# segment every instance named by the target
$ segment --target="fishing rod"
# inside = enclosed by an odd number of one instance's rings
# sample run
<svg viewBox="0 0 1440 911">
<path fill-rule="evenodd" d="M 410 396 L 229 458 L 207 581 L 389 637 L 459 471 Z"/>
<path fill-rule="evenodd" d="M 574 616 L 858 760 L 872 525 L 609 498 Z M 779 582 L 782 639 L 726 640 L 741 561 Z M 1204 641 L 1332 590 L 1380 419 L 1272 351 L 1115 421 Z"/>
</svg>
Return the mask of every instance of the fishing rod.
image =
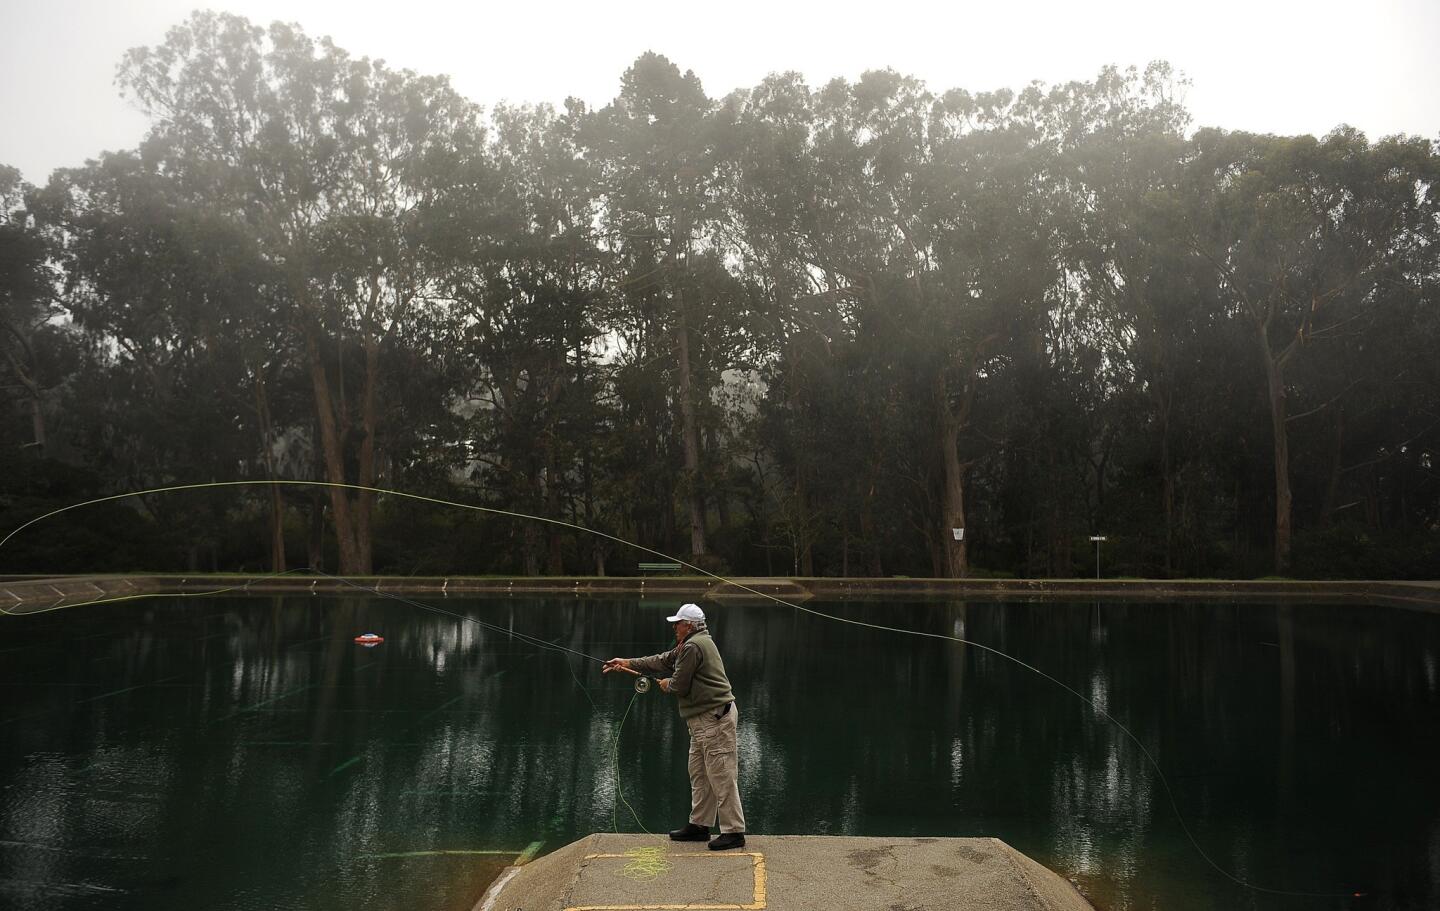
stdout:
<svg viewBox="0 0 1440 911">
<path fill-rule="evenodd" d="M 947 641 L 984 651 L 1022 667 L 1064 689 L 1113 726 L 1137 747 L 1160 781 L 1177 820 L 1193 849 L 1220 875 L 1243 888 L 1268 894 L 1315 898 L 1363 898 L 1367 893 L 1357 891 L 1335 892 L 1316 892 L 1279 889 L 1258 885 L 1240 878 L 1219 865 L 1200 845 L 1187 824 L 1162 767 L 1135 733 L 1094 701 L 1052 675 L 1004 651 L 963 637 L 883 625 L 825 613 L 759 590 L 656 549 L 601 531 L 560 519 L 378 487 L 329 481 L 265 479 L 261 480 L 206 482 L 163 486 L 90 499 L 50 511 L 25 522 L 0 539 L 0 549 L 23 530 L 36 523 L 74 509 L 139 496 L 182 491 L 242 487 L 316 487 L 388 495 L 421 502 L 552 525 L 595 536 L 673 562 L 693 572 L 808 615 L 875 630 Z M 597 661 L 602 659 L 550 643 L 543 644 Z M 636 697 L 650 688 L 636 680 Z M 358 585 L 354 586 L 385 596 L 390 595 Z M 500 628 L 496 629 L 510 635 L 522 635 Z M 544 641 L 526 637 L 538 644 Z"/>
<path fill-rule="evenodd" d="M 652 678 L 639 671 L 633 669 L 622 665 L 617 665 L 615 669 L 637 676 L 637 678 L 632 686 L 637 694 L 643 694 L 649 691 L 652 685 Z"/>
</svg>

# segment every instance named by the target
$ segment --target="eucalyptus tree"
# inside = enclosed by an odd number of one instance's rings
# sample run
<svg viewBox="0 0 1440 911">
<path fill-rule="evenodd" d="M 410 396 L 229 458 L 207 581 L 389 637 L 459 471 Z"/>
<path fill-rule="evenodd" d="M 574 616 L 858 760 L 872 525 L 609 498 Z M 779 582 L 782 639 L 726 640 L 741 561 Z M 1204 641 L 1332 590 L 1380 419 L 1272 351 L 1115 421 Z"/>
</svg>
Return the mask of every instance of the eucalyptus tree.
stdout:
<svg viewBox="0 0 1440 911">
<path fill-rule="evenodd" d="M 739 300 L 715 243 L 721 173 L 715 129 L 715 104 L 706 96 L 698 78 L 659 55 L 646 52 L 625 73 L 615 101 L 588 118 L 584 139 L 587 157 L 596 163 L 607 246 L 618 259 L 622 273 L 617 291 L 623 305 L 611 327 L 619 362 L 619 393 L 636 392 L 646 399 L 673 385 L 683 469 L 680 485 L 692 556 L 708 553 L 706 529 L 707 495 L 702 446 L 707 414 L 713 414 L 711 393 L 733 356 L 735 325 L 733 309 L 724 305 Z M 653 403 L 631 402 L 647 433 L 658 439 L 666 435 L 668 419 Z M 665 446 L 654 454 L 663 461 Z"/>
<path fill-rule="evenodd" d="M 888 389 L 881 373 L 864 377 L 859 310 L 868 293 L 863 276 L 880 268 L 865 257 L 878 247 L 853 228 L 861 217 L 841 189 L 848 178 L 841 160 L 821 153 L 816 93 L 795 73 L 772 75 L 753 88 L 731 94 L 722 107 L 727 238 L 759 301 L 750 324 L 751 342 L 767 390 L 760 409 L 762 438 L 789 478 L 786 485 L 764 484 L 781 509 L 801 574 L 815 574 L 814 540 L 830 526 L 839 532 L 842 572 L 849 572 L 851 543 L 857 543 L 871 572 L 880 573 L 882 537 L 877 518 L 886 466 Z"/>
<path fill-rule="evenodd" d="M 1039 125 L 1044 98 L 1034 88 L 1017 96 L 1006 91 L 973 95 L 955 89 L 937 97 L 915 81 L 887 72 L 867 74 L 853 86 L 836 81 L 822 90 L 822 153 L 849 163 L 847 183 L 857 211 L 847 214 L 868 228 L 883 274 L 866 276 L 872 292 L 865 334 L 890 345 L 897 384 L 916 415 L 914 452 L 931 454 L 919 463 L 921 481 L 934 485 L 920 495 L 935 498 L 924 532 L 940 572 L 949 576 L 965 576 L 973 533 L 966 535 L 966 475 L 992 444 L 971 423 L 980 394 L 1015 363 L 1017 351 L 1034 344 L 1059 278 L 1053 247 L 1051 186 L 1044 178 L 1053 149 Z"/>
<path fill-rule="evenodd" d="M 979 381 L 988 381 L 991 389 L 1029 388 L 1030 435 L 1036 439 L 1052 500 L 1046 512 L 1054 571 L 1069 571 L 1073 496 L 1063 481 L 1067 460 L 1076 471 L 1084 458 L 1071 443 L 1085 406 L 1076 377 L 1094 369 L 1069 335 L 1075 302 L 1059 257 L 1067 215 L 1059 173 L 1057 140 L 1046 128 L 1052 102 L 1033 86 L 1015 95 L 1002 92 L 970 96 L 962 92 L 947 92 L 943 111 L 936 117 L 949 128 L 936 181 L 945 191 L 936 207 L 936 246 L 956 348 L 969 362 L 947 364 L 948 375 L 963 377 L 959 392 L 951 391 L 951 400 L 961 403 L 957 419 L 965 417 Z M 977 429 L 971 460 L 984 456 L 987 440 L 1000 440 L 1002 452 L 1009 447 L 1017 413 L 999 414 L 993 402 L 986 407 L 990 430 Z M 967 180 L 947 179 L 947 171 L 969 175 Z M 955 465 L 947 452 L 946 466 Z"/>
<path fill-rule="evenodd" d="M 908 150 L 894 137 L 876 138 L 860 107 L 895 92 L 923 95 L 920 84 L 888 73 L 868 73 L 856 87 L 838 79 L 813 91 L 795 74 L 774 76 L 726 101 L 733 134 L 728 164 L 734 175 L 727 196 L 743 261 L 765 302 L 759 333 L 769 389 L 762 413 L 764 436 L 791 481 L 779 503 L 804 572 L 813 572 L 816 537 L 827 532 L 838 538 L 841 569 L 848 569 L 852 537 L 859 542 L 871 571 L 880 573 L 892 506 L 928 496 L 929 480 L 896 470 L 895 451 L 902 447 L 904 402 L 914 396 L 903 387 L 901 367 L 911 355 L 905 317 L 891 313 L 909 291 L 895 279 L 896 251 L 902 241 L 882 176 L 876 172 L 872 152 L 886 141 L 902 156 Z M 931 541 L 931 521 L 922 518 L 916 530 Z"/>
<path fill-rule="evenodd" d="M 26 196 L 33 188 L 22 181 L 18 169 L 0 164 L 0 349 L 4 358 L 0 370 L 13 381 L 5 384 L 7 391 L 14 390 L 27 402 L 30 420 L 30 439 L 16 444 L 43 456 L 47 448 L 46 391 L 58 381 L 45 355 L 64 339 L 51 322 L 56 313 L 54 286 L 57 279 L 49 261 L 50 247 L 27 207 Z"/>
<path fill-rule="evenodd" d="M 729 103 L 741 137 L 735 205 L 750 265 L 771 298 L 791 416 L 803 417 L 821 393 L 807 378 L 842 346 L 854 348 L 852 404 L 865 416 L 859 425 L 875 430 L 860 464 L 836 473 L 867 480 L 859 497 L 846 498 L 861 508 L 862 530 L 876 490 L 882 461 L 912 507 L 912 526 L 934 556 L 935 572 L 958 576 L 967 572 L 969 539 L 964 536 L 966 474 L 987 445 L 970 424 L 981 387 L 1012 359 L 1009 347 L 1018 334 L 1033 333 L 1056 282 L 1042 163 L 1048 149 L 1036 124 L 1042 99 L 1036 93 L 971 95 L 957 91 L 937 97 L 914 79 L 881 70 L 867 73 L 854 85 L 839 79 L 810 94 L 795 76 L 775 77 Z M 850 426 L 826 417 L 816 428 Z M 797 491 L 806 468 L 796 463 Z"/>
<path fill-rule="evenodd" d="M 1291 407 L 1286 418 L 1292 440 L 1296 527 L 1326 528 L 1341 523 L 1366 526 L 1375 531 L 1424 528 L 1435 510 L 1434 481 L 1427 478 L 1423 464 L 1435 446 L 1440 419 L 1440 386 L 1434 351 L 1437 320 L 1433 295 L 1440 253 L 1436 235 L 1440 230 L 1440 194 L 1435 190 L 1440 158 L 1432 144 L 1420 138 L 1394 138 L 1353 147 L 1344 166 L 1356 182 L 1369 182 L 1377 175 L 1412 183 L 1414 208 L 1396 207 L 1389 216 L 1356 232 L 1346 244 L 1383 246 L 1387 253 L 1363 288 L 1328 303 L 1330 329 L 1320 328 L 1308 337 L 1304 354 L 1290 365 L 1286 377 Z M 1311 568 L 1329 555 L 1309 555 Z"/>
<path fill-rule="evenodd" d="M 577 140 L 585 109 L 574 101 L 561 113 L 549 106 L 496 108 L 490 141 L 429 224 L 427 234 L 454 344 L 468 362 L 461 388 L 468 404 L 471 450 L 468 456 L 483 487 L 507 507 L 556 518 L 580 518 L 590 527 L 609 525 L 613 518 L 597 488 L 595 463 L 606 442 L 609 424 L 602 395 L 607 377 L 601 336 L 611 267 L 599 250 L 595 227 L 598 187 Z M 564 572 L 564 533 L 529 522 L 519 525 L 521 559 L 527 572 Z M 596 568 L 603 574 L 604 550 L 585 541 Z"/>
<path fill-rule="evenodd" d="M 277 23 L 264 30 L 237 16 L 204 12 L 171 30 L 160 46 L 130 50 L 120 68 L 119 83 L 153 119 L 148 148 L 191 195 L 244 225 L 264 255 L 284 276 L 291 325 L 301 344 L 327 480 L 372 487 L 378 483 L 386 388 L 381 361 L 416 317 L 428 284 L 418 240 L 420 215 L 442 195 L 462 161 L 482 141 L 477 109 L 452 90 L 446 79 L 393 70 L 378 61 L 353 57 L 327 39 L 312 40 L 295 26 Z M 373 492 L 330 488 L 342 572 L 361 573 L 371 570 Z M 344 380 L 353 362 L 359 389 Z"/>
<path fill-rule="evenodd" d="M 1388 141 L 1375 148 L 1354 130 L 1339 129 L 1324 138 L 1263 136 L 1207 130 L 1197 133 L 1186 180 L 1192 203 L 1190 247 L 1212 270 L 1224 310 L 1249 328 L 1251 343 L 1263 369 L 1272 436 L 1274 485 L 1274 569 L 1280 575 L 1289 571 L 1293 517 L 1290 442 L 1292 412 L 1290 373 L 1296 360 L 1345 332 L 1357 331 L 1381 312 L 1377 308 L 1394 297 L 1386 290 L 1392 282 L 1405 281 L 1418 293 L 1419 275 L 1404 270 L 1433 232 L 1432 186 L 1426 183 L 1430 147 L 1425 141 Z"/>
<path fill-rule="evenodd" d="M 1094 83 L 1070 83 L 1053 92 L 1056 124 L 1062 143 L 1061 175 L 1067 186 L 1066 199 L 1074 214 L 1073 230 L 1064 239 L 1063 257 L 1077 282 L 1076 335 L 1099 346 L 1090 374 L 1116 371 L 1106 396 L 1119 400 L 1134 392 L 1145 402 L 1148 413 L 1141 426 L 1152 426 L 1158 449 L 1159 498 L 1164 520 L 1163 568 L 1167 574 L 1174 570 L 1178 535 L 1177 479 L 1186 461 L 1199 455 L 1179 444 L 1186 392 L 1205 389 L 1206 378 L 1196 375 L 1198 345 L 1207 317 L 1215 311 L 1201 298 L 1212 285 L 1193 262 L 1179 216 L 1181 201 L 1177 192 L 1185 164 L 1187 112 L 1175 100 L 1175 77 L 1167 65 L 1156 63 L 1142 71 L 1105 69 Z M 1104 480 L 1097 471 L 1097 496 L 1104 497 Z"/>
<path fill-rule="evenodd" d="M 95 359 L 77 379 L 71 408 L 84 417 L 82 434 L 93 457 L 129 487 L 153 487 L 195 479 L 230 480 L 237 478 L 245 454 L 262 451 L 240 418 L 251 400 L 252 380 L 232 338 L 252 299 L 263 294 L 266 268 L 234 225 L 178 196 L 170 180 L 132 153 L 113 153 L 82 168 L 58 170 L 44 190 L 34 195 L 35 211 L 53 237 L 54 254 L 65 275 L 62 299 L 68 315 L 93 341 Z M 199 543 L 216 543 L 215 519 L 224 515 L 226 498 L 207 498 L 203 515 L 160 497 L 148 504 L 173 533 L 186 533 L 195 563 Z"/>
</svg>

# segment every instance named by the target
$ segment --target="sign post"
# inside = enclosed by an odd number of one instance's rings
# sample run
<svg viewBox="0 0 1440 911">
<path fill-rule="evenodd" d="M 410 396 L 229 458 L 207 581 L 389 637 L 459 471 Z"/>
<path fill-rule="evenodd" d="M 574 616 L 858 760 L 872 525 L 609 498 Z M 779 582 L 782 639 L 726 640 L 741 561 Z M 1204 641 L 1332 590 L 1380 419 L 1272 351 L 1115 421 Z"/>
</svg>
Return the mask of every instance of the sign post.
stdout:
<svg viewBox="0 0 1440 911">
<path fill-rule="evenodd" d="M 1096 544 L 1096 570 L 1095 577 L 1098 581 L 1100 577 L 1100 543 L 1107 540 L 1106 536 L 1092 535 L 1089 539 Z"/>
</svg>

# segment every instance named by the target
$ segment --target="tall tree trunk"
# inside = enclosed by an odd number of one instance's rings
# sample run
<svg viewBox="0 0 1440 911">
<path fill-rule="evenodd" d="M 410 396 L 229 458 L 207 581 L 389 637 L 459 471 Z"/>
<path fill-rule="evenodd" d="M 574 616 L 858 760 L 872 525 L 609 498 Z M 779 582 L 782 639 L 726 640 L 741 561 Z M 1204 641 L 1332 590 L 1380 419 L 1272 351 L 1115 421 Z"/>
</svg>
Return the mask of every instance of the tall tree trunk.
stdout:
<svg viewBox="0 0 1440 911">
<path fill-rule="evenodd" d="M 1283 371 L 1283 356 L 1278 358 L 1271 351 L 1267 332 L 1262 328 L 1258 336 L 1267 377 L 1268 399 L 1272 421 L 1275 487 L 1274 569 L 1275 575 L 1287 575 L 1290 569 L 1292 506 L 1288 456 L 1287 402 Z"/>
<path fill-rule="evenodd" d="M 1058 482 L 1059 472 L 1055 447 L 1046 445 L 1046 485 L 1049 507 L 1047 511 L 1047 574 L 1052 577 L 1071 576 L 1071 564 L 1068 558 L 1068 517 L 1065 500 Z M 1103 490 L 1104 484 L 1105 458 L 1103 454 L 1096 467 L 1097 490 Z M 1097 501 L 1097 513 L 1103 513 L 1103 501 Z"/>
<path fill-rule="evenodd" d="M 315 398 L 316 413 L 326 480 L 332 483 L 347 483 L 341 428 L 337 424 L 336 409 L 315 328 L 307 325 L 304 332 L 309 371 Z M 330 487 L 329 492 L 339 553 L 339 572 L 348 575 L 368 574 L 370 568 L 363 560 L 354 535 L 350 497 L 346 488 Z"/>
<path fill-rule="evenodd" d="M 284 528 L 284 509 L 283 494 L 279 486 L 271 484 L 269 492 L 269 512 L 270 560 L 271 572 L 282 573 L 286 571 Z M 273 422 L 268 403 L 267 389 L 263 372 L 257 368 L 255 372 L 255 388 L 256 410 L 262 436 L 262 458 L 267 480 L 275 480 L 273 449 L 274 443 Z"/>
<path fill-rule="evenodd" d="M 1173 576 L 1175 531 L 1175 483 L 1170 442 L 1170 430 L 1169 409 L 1168 404 L 1160 409 L 1161 420 L 1162 494 L 1165 522 L 1164 574 L 1168 577 Z"/>
<path fill-rule="evenodd" d="M 587 529 L 597 530 L 597 520 L 594 505 L 594 479 L 589 446 L 582 446 L 581 451 L 584 521 Z M 604 541 L 597 533 L 583 536 L 589 540 L 597 576 L 606 577 L 606 555 Z"/>
<path fill-rule="evenodd" d="M 1323 521 L 1326 526 L 1333 525 L 1336 512 L 1339 508 L 1339 495 L 1343 471 L 1342 464 L 1344 449 L 1344 405 L 1337 405 L 1334 414 L 1334 432 L 1331 450 L 1331 465 L 1325 493 Z"/>
<path fill-rule="evenodd" d="M 957 541 L 954 529 L 965 529 L 965 513 L 963 481 L 967 466 L 960 461 L 958 453 L 958 437 L 961 421 L 952 408 L 945 372 L 939 369 L 934 380 L 934 399 L 941 456 L 943 489 L 940 539 L 943 556 L 943 573 L 947 578 L 964 578 L 968 571 L 968 541 L 963 532 Z"/>
<path fill-rule="evenodd" d="M 540 575 L 541 534 L 537 524 L 532 521 L 522 521 L 522 545 L 524 573 L 528 576 L 536 576 Z"/>
<path fill-rule="evenodd" d="M 1373 464 L 1365 471 L 1363 484 L 1364 488 L 1363 499 L 1367 527 L 1378 531 L 1382 526 L 1382 518 L 1380 498 L 1380 486 L 1376 474 L 1376 469 Z"/>
<path fill-rule="evenodd" d="M 42 457 L 45 455 L 47 443 L 45 422 L 41 398 L 38 391 L 32 391 L 30 398 L 33 440 L 37 455 Z"/>
<path fill-rule="evenodd" d="M 795 489 L 795 532 L 798 548 L 798 569 L 800 574 L 806 577 L 814 576 L 813 543 L 810 536 L 811 521 L 807 487 L 805 486 L 802 472 L 797 471 Z"/>
<path fill-rule="evenodd" d="M 310 498 L 307 549 L 308 566 L 315 571 L 324 571 L 324 566 L 325 496 L 317 491 Z"/>
<path fill-rule="evenodd" d="M 284 505 L 282 492 L 278 487 L 272 486 L 270 491 L 269 530 L 271 545 L 270 565 L 273 573 L 285 573 L 287 568 L 285 549 L 284 516 Z"/>
<path fill-rule="evenodd" d="M 545 485 L 546 516 L 559 519 L 561 512 L 561 503 L 559 485 L 557 479 L 558 474 L 553 463 L 553 443 L 547 447 L 547 461 L 552 461 L 546 468 Z M 547 573 L 551 575 L 564 575 L 564 564 L 560 526 L 547 524 Z"/>
<path fill-rule="evenodd" d="M 873 474 L 861 507 L 860 520 L 861 536 L 868 551 L 868 559 L 867 574 L 872 577 L 881 577 L 883 573 L 880 542 L 875 525 L 873 504 L 876 495 L 877 485 Z"/>
<path fill-rule="evenodd" d="M 711 486 L 711 492 L 720 529 L 725 532 L 730 528 L 732 517 L 729 484 L 722 483 Z M 713 453 L 720 453 L 720 443 L 711 435 L 708 448 Z"/>
<path fill-rule="evenodd" d="M 544 464 L 544 499 L 547 518 L 561 519 L 562 509 L 560 478 L 563 474 L 557 452 L 557 412 L 564 388 L 567 363 L 565 350 L 553 351 L 550 361 L 552 381 L 547 385 L 545 403 L 546 425 L 542 432 L 542 441 Z M 561 576 L 564 572 L 562 526 L 546 523 L 547 549 L 547 574 Z"/>
<path fill-rule="evenodd" d="M 1026 534 L 1026 540 L 1025 549 L 1026 553 L 1025 566 L 1025 573 L 1028 578 L 1034 573 L 1036 564 L 1035 549 L 1035 529 L 1036 525 L 1035 508 L 1032 503 L 1028 511 L 1025 524 Z"/>
<path fill-rule="evenodd" d="M 594 504 L 595 490 L 594 475 L 591 458 L 592 446 L 581 444 L 580 449 L 582 496 L 582 502 L 585 528 L 598 531 Z M 606 577 L 606 557 L 604 541 L 598 534 L 582 535 L 589 542 L 597 576 Z M 577 341 L 575 350 L 576 358 L 576 381 L 577 389 L 581 395 L 586 395 L 586 363 L 583 344 Z"/>
<path fill-rule="evenodd" d="M 16 357 L 7 348 L 6 356 L 14 373 L 26 390 L 29 398 L 32 422 L 33 443 L 37 456 L 43 457 L 46 449 L 46 429 L 40 387 Z M 22 337 L 21 344 L 28 345 Z"/>
<path fill-rule="evenodd" d="M 704 498 L 701 482 L 699 436 L 693 394 L 690 357 L 690 341 L 685 311 L 682 306 L 676 331 L 679 356 L 679 391 L 682 425 L 682 437 L 684 453 L 685 483 L 688 503 L 691 549 L 693 556 L 706 554 Z"/>
<path fill-rule="evenodd" d="M 676 545 L 677 531 L 674 504 L 675 491 L 673 475 L 667 471 L 661 475 L 659 480 L 660 494 L 658 502 L 659 536 L 663 549 L 668 550 Z M 642 540 L 648 536 L 642 534 Z"/>
<path fill-rule="evenodd" d="M 359 449 L 357 484 L 364 487 L 375 487 L 377 482 L 376 445 L 378 439 L 380 367 L 379 363 L 380 343 L 368 338 L 364 345 L 365 372 L 362 396 L 361 427 L 362 433 Z M 372 529 L 375 494 L 369 490 L 356 491 L 355 507 L 351 517 L 353 524 L 352 532 L 360 567 L 359 572 L 367 574 L 373 571 L 373 542 Z"/>
</svg>

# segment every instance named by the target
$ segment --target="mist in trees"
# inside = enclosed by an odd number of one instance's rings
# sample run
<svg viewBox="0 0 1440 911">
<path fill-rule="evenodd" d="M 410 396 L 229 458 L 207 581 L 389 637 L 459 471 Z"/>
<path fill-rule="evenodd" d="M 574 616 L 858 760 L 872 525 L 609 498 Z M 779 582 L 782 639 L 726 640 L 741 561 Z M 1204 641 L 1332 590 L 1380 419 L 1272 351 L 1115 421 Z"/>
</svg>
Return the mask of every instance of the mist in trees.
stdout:
<svg viewBox="0 0 1440 911">
<path fill-rule="evenodd" d="M 668 58 L 648 52 L 624 72 L 612 103 L 478 107 L 440 78 L 391 68 L 279 23 L 264 29 L 236 16 L 197 12 L 157 46 L 127 53 L 117 81 L 152 121 L 144 141 L 29 186 L 0 166 L 0 368 L 8 418 L 0 427 L 0 508 L 6 528 L 79 499 L 171 484 L 288 477 L 396 489 L 568 521 L 720 571 L 811 575 L 1072 576 L 1090 572 L 1089 534 L 1105 534 L 1107 571 L 1132 575 L 1440 577 L 1440 185 L 1440 146 L 1422 137 L 1370 139 L 1344 126 L 1319 139 L 1193 129 L 1168 65 L 1104 70 L 1092 81 L 984 92 L 934 88 L 888 69 L 812 87 L 790 72 L 718 98 Z M 55 519 L 0 551 L 5 570 L 334 568 L 347 573 L 629 573 L 644 553 L 552 524 L 449 510 L 352 489 L 259 488 L 153 495 Z"/>
</svg>

